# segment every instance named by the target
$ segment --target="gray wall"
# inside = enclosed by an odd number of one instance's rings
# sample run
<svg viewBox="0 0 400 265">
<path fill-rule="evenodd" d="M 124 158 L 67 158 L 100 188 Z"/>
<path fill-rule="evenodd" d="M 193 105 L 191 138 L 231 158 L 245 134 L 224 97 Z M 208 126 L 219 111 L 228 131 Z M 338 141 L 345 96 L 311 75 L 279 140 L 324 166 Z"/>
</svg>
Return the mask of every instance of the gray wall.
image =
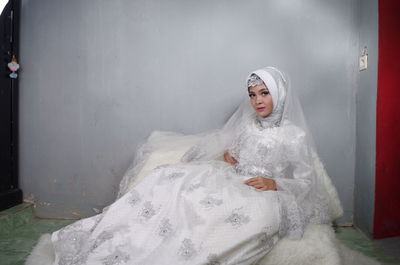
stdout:
<svg viewBox="0 0 400 265">
<path fill-rule="evenodd" d="M 339 192 L 345 211 L 342 221 L 352 221 L 355 160 L 355 95 L 358 79 L 358 0 L 251 0 L 247 1 L 217 0 L 199 1 L 189 0 L 116 0 L 112 1 L 88 0 L 22 0 L 20 112 L 20 166 L 21 184 L 26 199 L 37 201 L 37 213 L 44 217 L 77 217 L 94 215 L 93 207 L 99 209 L 112 202 L 115 197 L 119 180 L 132 159 L 136 145 L 153 130 L 169 130 L 192 133 L 221 126 L 246 93 L 243 87 L 245 77 L 250 71 L 266 65 L 275 65 L 290 74 L 292 87 L 298 91 L 321 157 Z"/>
<path fill-rule="evenodd" d="M 355 205 L 354 218 L 354 223 L 365 232 L 371 236 L 373 229 L 374 200 L 375 182 L 376 118 L 377 85 L 378 35 L 378 0 L 362 0 L 360 7 L 360 34 L 359 47 L 360 51 L 366 45 L 368 49 L 368 69 L 359 73 L 359 85 L 357 91 L 357 103 L 356 114 L 357 118 L 356 139 L 356 165 L 355 182 L 354 201 Z"/>
</svg>

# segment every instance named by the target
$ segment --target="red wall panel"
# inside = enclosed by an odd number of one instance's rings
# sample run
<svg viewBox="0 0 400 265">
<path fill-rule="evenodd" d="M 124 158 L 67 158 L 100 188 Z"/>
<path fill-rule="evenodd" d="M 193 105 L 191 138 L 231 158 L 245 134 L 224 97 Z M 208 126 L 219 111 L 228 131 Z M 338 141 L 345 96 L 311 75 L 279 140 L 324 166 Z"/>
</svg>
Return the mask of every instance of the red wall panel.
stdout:
<svg viewBox="0 0 400 265">
<path fill-rule="evenodd" d="M 374 217 L 374 229 L 373 236 L 376 238 L 395 236 L 400 236 L 400 15 L 399 17 L 400 4 L 400 0 L 379 0 L 379 44 L 378 69 L 377 121 L 376 156 L 375 210 Z"/>
</svg>

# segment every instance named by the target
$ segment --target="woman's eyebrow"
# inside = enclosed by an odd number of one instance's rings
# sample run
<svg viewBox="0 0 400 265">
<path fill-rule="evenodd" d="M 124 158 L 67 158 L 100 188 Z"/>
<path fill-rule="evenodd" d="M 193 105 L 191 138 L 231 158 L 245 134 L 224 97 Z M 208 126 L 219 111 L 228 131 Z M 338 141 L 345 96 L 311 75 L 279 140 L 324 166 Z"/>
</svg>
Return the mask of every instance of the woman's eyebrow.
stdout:
<svg viewBox="0 0 400 265">
<path fill-rule="evenodd" d="M 256 91 L 249 90 L 248 93 L 256 93 L 265 91 L 269 92 L 268 88 L 264 87 L 266 88 L 261 88 Z"/>
<path fill-rule="evenodd" d="M 268 88 L 262 88 L 257 91 L 265 91 L 263 90 L 269 91 Z"/>
</svg>

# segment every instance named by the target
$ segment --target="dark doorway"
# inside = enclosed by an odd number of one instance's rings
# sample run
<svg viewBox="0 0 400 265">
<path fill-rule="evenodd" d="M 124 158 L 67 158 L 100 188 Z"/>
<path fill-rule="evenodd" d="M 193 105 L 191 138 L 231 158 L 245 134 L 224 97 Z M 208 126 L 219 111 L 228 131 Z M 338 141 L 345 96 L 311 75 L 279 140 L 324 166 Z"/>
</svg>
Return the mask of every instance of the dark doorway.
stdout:
<svg viewBox="0 0 400 265">
<path fill-rule="evenodd" d="M 14 55 L 18 59 L 19 35 L 20 0 L 10 0 L 1 14 L 0 21 L 0 45 L 1 49 L 0 54 L 1 58 L 0 75 L 0 210 L 6 209 L 22 202 L 22 192 L 18 186 L 18 127 L 18 78 L 13 80 L 10 76 L 10 71 L 7 66 Z"/>
</svg>

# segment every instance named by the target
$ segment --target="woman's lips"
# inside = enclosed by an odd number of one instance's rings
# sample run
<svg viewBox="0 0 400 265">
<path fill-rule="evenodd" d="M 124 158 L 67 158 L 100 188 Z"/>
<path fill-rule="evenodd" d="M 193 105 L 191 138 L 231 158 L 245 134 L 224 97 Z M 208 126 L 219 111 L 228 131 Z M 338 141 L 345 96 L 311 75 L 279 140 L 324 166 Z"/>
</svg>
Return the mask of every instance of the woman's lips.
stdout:
<svg viewBox="0 0 400 265">
<path fill-rule="evenodd" d="M 259 107 L 258 106 L 257 111 L 261 112 L 266 109 L 265 108 L 265 107 Z"/>
</svg>

